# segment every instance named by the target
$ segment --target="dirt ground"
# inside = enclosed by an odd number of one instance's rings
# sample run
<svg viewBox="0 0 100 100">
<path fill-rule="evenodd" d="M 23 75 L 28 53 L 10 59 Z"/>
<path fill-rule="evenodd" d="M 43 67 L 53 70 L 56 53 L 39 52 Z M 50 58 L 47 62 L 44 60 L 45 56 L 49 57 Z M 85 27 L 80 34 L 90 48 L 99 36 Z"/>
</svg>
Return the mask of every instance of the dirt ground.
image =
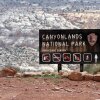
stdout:
<svg viewBox="0 0 100 100">
<path fill-rule="evenodd" d="M 100 100 L 100 82 L 88 81 L 71 81 L 67 79 L 61 79 L 39 78 L 31 78 L 33 77 L 27 78 L 10 78 L 2 77 L 4 78 L 0 78 L 0 100 Z"/>
</svg>

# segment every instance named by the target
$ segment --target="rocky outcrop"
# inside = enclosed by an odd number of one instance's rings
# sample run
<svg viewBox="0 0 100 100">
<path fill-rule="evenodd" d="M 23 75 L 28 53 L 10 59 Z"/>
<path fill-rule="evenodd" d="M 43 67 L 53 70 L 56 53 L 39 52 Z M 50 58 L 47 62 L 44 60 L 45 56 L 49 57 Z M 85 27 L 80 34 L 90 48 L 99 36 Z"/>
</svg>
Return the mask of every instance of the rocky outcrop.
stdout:
<svg viewBox="0 0 100 100">
<path fill-rule="evenodd" d="M 78 72 L 70 72 L 68 76 L 68 79 L 75 81 L 82 81 L 83 79 L 82 73 Z"/>
<path fill-rule="evenodd" d="M 82 81 L 82 80 L 86 81 L 90 81 L 91 80 L 100 82 L 100 74 L 95 74 L 95 75 L 87 73 L 88 72 L 79 72 L 71 71 L 73 72 L 70 71 L 66 73 L 64 72 L 60 72 L 60 75 L 65 78 L 65 77 L 71 80 L 76 81 Z"/>
<path fill-rule="evenodd" d="M 2 16 L 0 16 L 0 54 L 0 67 L 5 66 L 9 66 L 7 65 L 13 66 L 17 66 L 19 67 L 21 71 L 49 71 L 49 70 L 53 72 L 53 71 L 57 70 L 57 69 L 54 64 L 51 68 L 51 65 L 47 65 L 47 67 L 45 66 L 39 65 L 39 49 L 38 51 L 39 45 L 39 29 L 71 29 L 80 28 L 75 26 L 69 21 L 68 21 L 62 16 L 58 14 L 49 13 L 44 11 L 41 7 L 37 5 L 36 7 L 36 4 L 34 8 L 34 6 L 26 7 L 18 7 L 20 8 L 15 7 L 10 9 L 10 8 L 5 12 L 2 13 Z M 64 70 L 68 70 L 68 67 L 64 66 L 66 67 L 63 67 Z"/>
<path fill-rule="evenodd" d="M 42 72 L 24 72 L 22 76 L 24 77 L 28 77 L 37 76 L 42 76 Z"/>
<path fill-rule="evenodd" d="M 5 68 L 3 68 L 0 73 L 0 77 L 1 77 L 14 76 L 17 72 L 14 68 L 10 68 L 9 66 L 9 68 L 7 67 Z"/>
<path fill-rule="evenodd" d="M 93 80 L 96 81 L 100 82 L 100 74 L 97 74 L 93 76 Z"/>
<path fill-rule="evenodd" d="M 61 78 L 68 78 L 68 72 L 64 72 L 60 71 L 59 74 L 61 76 L 63 77 Z"/>
<path fill-rule="evenodd" d="M 93 80 L 93 75 L 91 74 L 85 74 L 83 77 L 83 79 L 87 81 L 92 80 Z"/>
</svg>

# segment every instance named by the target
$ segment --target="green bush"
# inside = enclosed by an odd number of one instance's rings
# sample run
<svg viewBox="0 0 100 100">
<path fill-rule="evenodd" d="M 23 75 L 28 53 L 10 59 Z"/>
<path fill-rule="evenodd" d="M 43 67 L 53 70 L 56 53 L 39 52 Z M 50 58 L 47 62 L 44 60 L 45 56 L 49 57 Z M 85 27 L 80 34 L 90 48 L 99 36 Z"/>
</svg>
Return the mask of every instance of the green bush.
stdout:
<svg viewBox="0 0 100 100">
<path fill-rule="evenodd" d="M 98 74 L 96 73 L 100 72 L 100 64 L 88 64 L 84 67 L 84 71 L 86 71 L 91 74 Z"/>
<path fill-rule="evenodd" d="M 47 78 L 54 79 L 58 79 L 62 77 L 60 75 L 52 74 L 45 74 L 41 76 L 39 75 L 32 76 L 35 78 Z"/>
</svg>

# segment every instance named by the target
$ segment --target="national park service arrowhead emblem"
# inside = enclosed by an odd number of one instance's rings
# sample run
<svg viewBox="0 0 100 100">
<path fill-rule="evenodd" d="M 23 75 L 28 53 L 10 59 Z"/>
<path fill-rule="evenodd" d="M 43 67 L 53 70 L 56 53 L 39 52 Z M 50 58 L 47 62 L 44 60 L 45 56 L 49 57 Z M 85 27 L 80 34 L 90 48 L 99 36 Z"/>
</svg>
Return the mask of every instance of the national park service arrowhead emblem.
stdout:
<svg viewBox="0 0 100 100">
<path fill-rule="evenodd" d="M 97 35 L 94 33 L 92 33 L 88 35 L 87 38 L 90 45 L 90 46 L 94 46 L 96 44 L 97 40 Z"/>
</svg>

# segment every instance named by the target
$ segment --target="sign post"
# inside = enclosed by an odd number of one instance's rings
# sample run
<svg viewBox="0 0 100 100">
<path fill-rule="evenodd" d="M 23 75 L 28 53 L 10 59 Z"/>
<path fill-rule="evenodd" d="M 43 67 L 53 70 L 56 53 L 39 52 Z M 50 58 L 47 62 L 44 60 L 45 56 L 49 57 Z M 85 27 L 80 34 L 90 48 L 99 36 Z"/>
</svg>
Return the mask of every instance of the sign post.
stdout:
<svg viewBox="0 0 100 100">
<path fill-rule="evenodd" d="M 80 72 L 83 72 L 84 68 L 84 64 L 81 63 L 80 66 Z"/>
<path fill-rule="evenodd" d="M 58 64 L 58 71 L 59 73 L 62 69 L 62 65 L 60 64 Z"/>
</svg>

